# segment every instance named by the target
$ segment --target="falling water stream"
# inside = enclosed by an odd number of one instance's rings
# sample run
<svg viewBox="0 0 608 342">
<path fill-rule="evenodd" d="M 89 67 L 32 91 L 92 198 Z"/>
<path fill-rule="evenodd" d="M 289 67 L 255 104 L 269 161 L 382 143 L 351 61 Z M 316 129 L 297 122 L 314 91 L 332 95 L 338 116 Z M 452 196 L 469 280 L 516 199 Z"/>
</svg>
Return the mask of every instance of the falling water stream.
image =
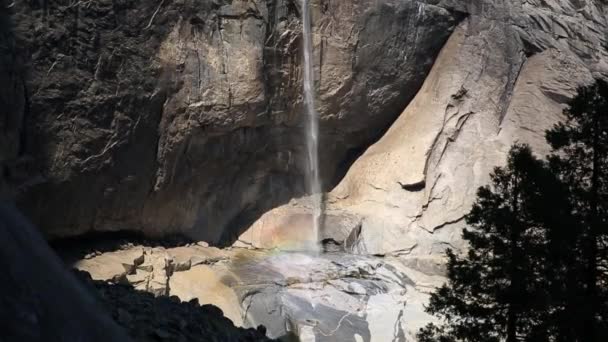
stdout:
<svg viewBox="0 0 608 342">
<path fill-rule="evenodd" d="M 312 40 L 310 10 L 310 0 L 302 0 L 302 6 L 303 48 L 303 85 L 305 106 L 307 114 L 306 134 L 306 138 L 308 157 L 308 172 L 307 172 L 309 192 L 311 196 L 312 210 L 312 244 L 311 248 L 315 250 L 320 249 L 318 245 L 322 211 L 322 199 L 319 170 L 318 145 L 319 132 L 318 123 L 318 115 L 316 111 L 315 102 L 313 70 L 312 53 Z"/>
</svg>

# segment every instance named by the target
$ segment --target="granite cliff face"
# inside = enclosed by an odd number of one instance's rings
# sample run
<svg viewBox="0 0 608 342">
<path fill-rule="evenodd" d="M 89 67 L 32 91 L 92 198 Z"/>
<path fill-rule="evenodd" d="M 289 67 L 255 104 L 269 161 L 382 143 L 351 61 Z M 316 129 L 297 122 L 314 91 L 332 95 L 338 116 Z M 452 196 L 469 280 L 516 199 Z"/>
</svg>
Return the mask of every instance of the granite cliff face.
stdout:
<svg viewBox="0 0 608 342">
<path fill-rule="evenodd" d="M 268 337 L 289 341 L 298 339 L 302 341 L 412 341 L 418 328 L 434 318 L 423 313 L 424 294 L 443 279 L 417 272 L 397 258 L 382 258 L 340 253 L 327 253 L 318 255 L 303 253 L 279 253 L 238 249 L 219 249 L 199 243 L 169 248 L 129 245 L 104 253 L 89 253 L 84 259 L 76 260 L 75 267 L 90 273 L 94 280 L 127 283 L 139 290 L 162 296 L 177 296 L 183 301 L 197 300 L 201 303 L 216 305 L 238 326 L 255 327 L 264 324 Z"/>
<path fill-rule="evenodd" d="M 344 244 L 345 249 L 364 254 L 398 255 L 432 272 L 440 270 L 441 256 L 445 247 L 462 248 L 460 233 L 478 187 L 486 184 L 492 168 L 503 163 L 509 147 L 516 141 L 528 143 L 542 157 L 549 151 L 544 139 L 544 131 L 560 120 L 562 109 L 577 87 L 590 82 L 595 78 L 608 76 L 607 3 L 600 1 L 433 1 L 435 5 L 453 11 L 468 13 L 446 42 L 423 86 L 385 135 L 358 158 L 341 181 L 328 195 L 324 237 Z M 262 216 L 240 239 L 242 244 L 268 248 L 278 243 L 291 231 L 288 227 L 302 221 L 302 215 L 307 212 L 307 205 L 305 199 L 283 206 Z"/>
<path fill-rule="evenodd" d="M 385 317 L 385 324 L 371 331 L 371 340 L 387 331 L 394 331 L 393 341 L 409 340 L 418 323 L 431 319 L 423 313 L 419 304 L 426 302 L 429 289 L 442 283 L 445 247 L 463 251 L 466 247 L 460 237 L 466 215 L 474 201 L 477 188 L 487 183 L 493 167 L 504 163 L 507 151 L 514 142 L 527 142 L 539 156 L 544 156 L 548 151 L 543 132 L 562 118 L 561 112 L 577 87 L 608 76 L 608 3 L 600 1 L 477 1 L 465 2 L 435 1 L 434 5 L 468 13 L 443 47 L 421 89 L 382 138 L 370 147 L 357 159 L 337 186 L 327 194 L 323 238 L 327 245 L 353 254 L 378 255 L 406 267 L 404 274 L 412 281 L 404 289 L 407 298 L 396 317 Z M 266 213 L 238 238 L 236 246 L 261 248 L 286 247 L 311 225 L 308 198 L 300 198 Z M 392 327 L 404 326 L 405 337 Z M 377 310 L 384 306 L 363 300 Z M 364 332 L 367 325 L 361 323 L 359 333 Z M 374 315 L 361 314 L 365 321 Z"/>
<path fill-rule="evenodd" d="M 9 11 L 6 8 L 4 1 L 0 1 L 0 82 L 3 86 L 0 89 L 0 106 L 2 110 L 0 113 L 0 199 L 8 195 L 8 186 L 6 182 L 9 170 L 5 163 L 10 160 L 15 160 L 22 152 L 21 148 L 23 135 L 21 135 L 26 107 L 26 91 L 23 78 L 24 72 L 23 67 L 17 55 L 16 46 L 16 40 L 12 28 L 13 25 Z"/>
<path fill-rule="evenodd" d="M 566 103 L 574 94 L 577 87 L 592 82 L 594 77 L 608 77 L 608 5 L 601 1 L 517 1 L 503 2 L 483 1 L 481 6 L 468 5 L 464 10 L 471 14 L 455 31 L 446 44 L 422 88 L 384 137 L 358 160 L 341 183 L 330 193 L 329 206 L 339 211 L 344 210 L 362 218 L 359 249 L 364 252 L 405 254 L 416 260 L 433 259 L 449 245 L 460 249 L 459 235 L 464 223 L 463 217 L 470 209 L 478 187 L 488 183 L 488 176 L 493 167 L 504 164 L 506 152 L 514 142 L 528 142 L 541 157 L 549 152 L 543 133 L 562 118 L 561 113 Z"/>
<path fill-rule="evenodd" d="M 2 55 L 0 74 L 6 86 L 2 88 L 2 179 L 7 179 L 21 207 L 51 236 L 77 235 L 90 231 L 137 230 L 153 236 L 179 232 L 212 242 L 230 241 L 266 210 L 304 194 L 304 145 L 302 132 L 299 3 L 291 1 L 161 1 L 157 4 L 107 0 L 91 2 L 45 1 L 18 2 L 2 5 Z M 339 181 L 328 197 L 328 220 L 343 228 L 335 237 L 348 236 L 354 227 L 361 226 L 362 252 L 380 254 L 419 248 L 424 254 L 452 239 L 454 229 L 440 229 L 460 224 L 478 186 L 486 183 L 488 171 L 502 160 L 509 145 L 516 140 L 531 143 L 540 155 L 547 151 L 541 133 L 559 118 L 561 109 L 578 85 L 607 74 L 606 1 L 452 1 L 448 0 L 386 1 L 313 1 L 315 73 L 321 119 L 323 181 L 327 190 Z M 446 234 L 430 246 L 419 243 Z M 391 127 L 375 145 L 366 148 Z"/>
<path fill-rule="evenodd" d="M 157 295 L 175 295 L 217 305 L 240 326 L 266 325 L 271 338 L 294 334 L 303 340 L 410 341 L 415 329 L 431 319 L 421 310 L 429 290 L 442 283 L 444 248 L 465 249 L 459 234 L 478 187 L 487 183 L 490 170 L 503 162 L 512 142 L 528 142 L 541 157 L 548 152 L 543 132 L 561 118 L 561 111 L 578 86 L 608 75 L 608 3 L 604 0 L 377 0 L 312 0 L 315 75 L 321 126 L 321 167 L 326 194 L 323 239 L 326 248 L 340 253 L 319 255 L 281 254 L 235 248 L 223 250 L 193 245 L 168 250 L 132 248 L 86 258 L 76 265 L 100 280 L 120 280 Z M 280 0 L 220 1 L 166 0 L 147 2 L 101 0 L 97 1 L 30 1 L 1 6 L 0 77 L 12 86 L 0 88 L 0 101 L 11 110 L 0 113 L 0 159 L 2 175 L 20 206 L 51 237 L 77 236 L 92 231 L 133 230 L 155 237 L 180 232 L 199 240 L 250 248 L 290 248 L 310 230 L 310 208 L 305 192 L 305 150 L 301 88 L 299 1 Z"/>
<path fill-rule="evenodd" d="M 15 181 L 20 205 L 49 236 L 73 236 L 89 231 L 138 230 L 152 236 L 179 232 L 212 242 L 233 239 L 239 228 L 267 209 L 305 193 L 304 174 L 305 157 L 301 85 L 299 2 L 283 0 L 263 1 L 173 1 L 145 2 L 103 0 L 77 3 L 69 1 L 16 2 L 12 8 L 18 52 L 28 69 L 23 75 L 27 90 L 23 156 L 13 162 L 28 172 Z M 323 180 L 327 187 L 336 181 L 356 155 L 384 132 L 418 91 L 442 46 L 462 16 L 458 12 L 415 1 L 314 1 L 313 6 L 315 65 L 321 119 Z"/>
</svg>

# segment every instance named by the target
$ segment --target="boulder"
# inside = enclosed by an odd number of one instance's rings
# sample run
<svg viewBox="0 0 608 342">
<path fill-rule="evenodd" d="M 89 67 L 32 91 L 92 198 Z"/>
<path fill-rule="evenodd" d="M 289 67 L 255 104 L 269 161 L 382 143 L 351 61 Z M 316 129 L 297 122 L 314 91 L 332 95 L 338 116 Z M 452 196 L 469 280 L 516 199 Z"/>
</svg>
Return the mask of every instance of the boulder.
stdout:
<svg viewBox="0 0 608 342">
<path fill-rule="evenodd" d="M 17 44 L 13 29 L 13 21 L 7 8 L 9 4 L 6 0 L 0 0 L 0 84 L 3 84 L 0 88 L 0 126 L 0 200 L 8 198 L 13 189 L 9 187 L 10 182 L 19 178 L 17 158 L 22 154 L 23 144 L 24 117 L 28 110 L 28 98 L 27 89 L 23 77 L 24 68 L 17 52 Z"/>
<path fill-rule="evenodd" d="M 144 259 L 145 257 L 143 248 L 135 248 L 131 249 L 121 250 L 111 253 L 103 253 L 99 255 L 91 256 L 77 262 L 77 267 L 90 273 L 94 280 L 118 279 L 128 274 L 134 273 L 138 267 L 144 263 Z"/>
<path fill-rule="evenodd" d="M 243 326 L 243 315 L 241 311 L 241 306 L 234 290 L 225 284 L 225 280 L 228 275 L 207 265 L 200 265 L 187 270 L 173 274 L 170 279 L 169 284 L 171 295 L 176 295 L 183 301 L 189 301 L 196 298 L 202 304 L 212 304 L 222 309 L 224 315 L 232 321 L 237 326 Z"/>
<path fill-rule="evenodd" d="M 325 210 L 321 219 L 321 227 L 331 227 L 331 229 L 321 229 L 317 237 L 313 229 L 310 198 L 298 201 L 293 201 L 286 205 L 277 208 L 264 214 L 247 230 L 243 233 L 233 245 L 237 247 L 267 249 L 277 248 L 281 250 L 302 251 L 309 251 L 315 249 L 315 244 L 333 244 L 343 251 L 352 251 L 358 239 L 358 229 L 362 225 L 359 217 L 340 210 Z"/>
</svg>

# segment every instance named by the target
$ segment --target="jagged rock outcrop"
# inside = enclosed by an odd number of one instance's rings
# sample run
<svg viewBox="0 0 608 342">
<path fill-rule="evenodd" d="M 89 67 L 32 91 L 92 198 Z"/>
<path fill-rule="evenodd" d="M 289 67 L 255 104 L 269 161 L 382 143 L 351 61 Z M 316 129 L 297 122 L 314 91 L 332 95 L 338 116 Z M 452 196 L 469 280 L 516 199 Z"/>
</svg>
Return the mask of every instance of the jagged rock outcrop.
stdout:
<svg viewBox="0 0 608 342">
<path fill-rule="evenodd" d="M 18 203 L 49 236 L 78 235 L 89 231 L 138 230 L 154 236 L 179 231 L 212 242 L 232 239 L 240 225 L 250 221 L 266 209 L 303 194 L 305 162 L 301 90 L 299 2 L 290 0 L 227 0 L 217 1 L 163 0 L 151 2 L 117 1 L 44 1 L 16 2 L 11 9 L 20 53 L 29 68 L 25 74 L 29 111 L 25 118 L 25 145 L 21 163 L 28 174 L 14 186 L 19 188 Z M 418 1 L 332 1 L 320 0 L 311 2 L 314 25 L 315 74 L 321 120 L 323 180 L 329 186 L 359 152 L 380 135 L 390 125 L 419 89 L 437 54 L 462 16 L 456 11 Z"/>
<path fill-rule="evenodd" d="M 441 271 L 442 254 L 446 247 L 463 248 L 460 236 L 464 216 L 471 207 L 477 188 L 487 183 L 492 168 L 503 163 L 510 145 L 517 141 L 528 143 L 542 157 L 549 151 L 544 139 L 544 131 L 560 120 L 565 103 L 574 95 L 576 88 L 598 77 L 608 77 L 608 4 L 603 1 L 502 1 L 481 0 L 472 2 L 454 1 L 429 1 L 439 6 L 468 13 L 468 17 L 460 24 L 443 48 L 422 88 L 385 135 L 356 161 L 341 182 L 326 196 L 327 215 L 333 222 L 340 221 L 344 223 L 325 225 L 324 237 L 335 236 L 335 241 L 343 241 L 350 231 L 357 232 L 355 246 L 350 247 L 352 251 L 366 254 L 399 255 L 410 264 L 433 275 Z M 279 237 L 306 208 L 305 201 L 295 202 L 267 213 L 242 236 L 240 243 L 260 247 L 269 247 L 267 233 Z"/>
</svg>

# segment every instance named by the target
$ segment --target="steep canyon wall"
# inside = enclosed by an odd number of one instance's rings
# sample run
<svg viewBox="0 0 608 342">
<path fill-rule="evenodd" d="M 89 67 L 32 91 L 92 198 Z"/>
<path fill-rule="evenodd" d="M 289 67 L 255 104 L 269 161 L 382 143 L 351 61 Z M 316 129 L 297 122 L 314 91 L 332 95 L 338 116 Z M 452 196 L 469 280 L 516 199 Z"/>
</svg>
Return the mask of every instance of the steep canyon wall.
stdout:
<svg viewBox="0 0 608 342">
<path fill-rule="evenodd" d="M 18 1 L 10 8 L 17 42 L 14 51 L 27 67 L 12 84 L 28 102 L 25 118 L 13 115 L 10 119 L 22 122 L 23 152 L 12 160 L 18 175 L 10 180 L 20 207 L 51 237 L 79 235 L 90 231 L 135 230 L 150 235 L 183 233 L 212 242 L 235 239 L 238 230 L 272 207 L 304 194 L 305 151 L 301 89 L 301 31 L 299 19 L 300 2 L 284 0 L 212 1 L 174 0 L 156 1 L 104 0 L 96 1 Z M 458 10 L 419 1 L 321 1 L 312 1 L 315 74 L 321 123 L 321 154 L 322 176 L 326 189 L 339 180 L 353 160 L 389 127 L 420 88 L 440 49 L 464 15 Z"/>
<path fill-rule="evenodd" d="M 50 236 L 73 236 L 91 231 L 134 230 L 157 236 L 179 232 L 212 242 L 230 242 L 255 221 L 240 239 L 245 244 L 270 248 L 308 224 L 305 200 L 284 205 L 256 219 L 266 211 L 305 194 L 305 154 L 301 83 L 299 1 L 172 1 L 146 2 L 101 0 L 84 2 L 46 1 L 17 2 L 4 10 L 3 43 L 2 76 L 11 86 L 2 88 L 2 99 L 9 109 L 3 115 L 3 172 L 21 208 Z M 411 255 L 417 263 L 429 256 L 432 266 L 446 246 L 460 247 L 459 232 L 478 186 L 485 184 L 491 168 L 502 163 L 509 146 L 516 141 L 530 143 L 540 156 L 547 152 L 542 132 L 560 119 L 561 110 L 578 86 L 608 74 L 606 1 L 592 0 L 515 1 L 388 0 L 368 1 L 318 1 L 312 1 L 315 79 L 319 97 L 322 178 L 327 194 L 324 237 L 338 242 L 348 240 L 350 249 L 361 253 Z"/>
<path fill-rule="evenodd" d="M 603 1 L 486 1 L 429 1 L 435 5 L 453 11 L 468 13 L 444 46 L 419 92 L 383 137 L 364 152 L 351 167 L 344 178 L 327 196 L 324 237 L 355 253 L 399 256 L 416 268 L 432 274 L 441 274 L 444 250 L 448 247 L 463 250 L 460 234 L 478 187 L 487 184 L 492 168 L 504 163 L 507 151 L 514 142 L 528 143 L 540 157 L 549 152 L 543 133 L 562 118 L 562 110 L 575 93 L 577 87 L 608 76 L 607 3 Z M 306 227 L 307 203 L 303 200 L 282 206 L 262 216 L 240 239 L 239 245 L 271 247 L 293 238 L 293 226 Z"/>
</svg>

